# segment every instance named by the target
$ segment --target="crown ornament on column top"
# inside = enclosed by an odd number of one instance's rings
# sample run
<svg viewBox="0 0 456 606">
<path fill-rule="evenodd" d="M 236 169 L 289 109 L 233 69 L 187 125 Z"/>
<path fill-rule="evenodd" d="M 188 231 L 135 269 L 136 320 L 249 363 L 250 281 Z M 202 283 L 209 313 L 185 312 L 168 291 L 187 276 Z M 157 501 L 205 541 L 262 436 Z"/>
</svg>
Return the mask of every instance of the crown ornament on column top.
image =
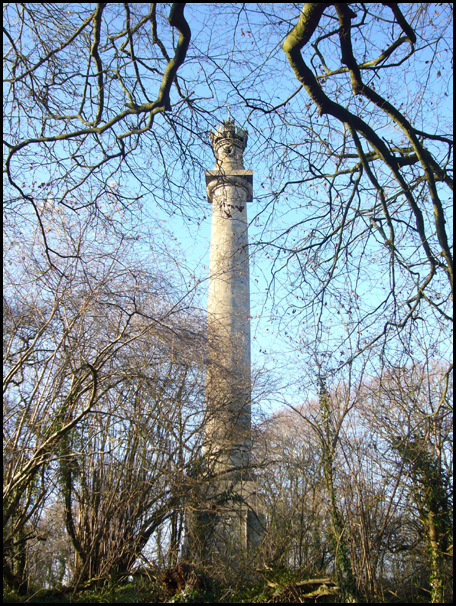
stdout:
<svg viewBox="0 0 456 606">
<path fill-rule="evenodd" d="M 214 133 L 209 130 L 209 135 L 216 158 L 216 167 L 234 169 L 243 169 L 243 153 L 247 144 L 248 136 L 248 131 L 237 126 L 234 119 L 230 117 L 217 126 Z"/>
</svg>

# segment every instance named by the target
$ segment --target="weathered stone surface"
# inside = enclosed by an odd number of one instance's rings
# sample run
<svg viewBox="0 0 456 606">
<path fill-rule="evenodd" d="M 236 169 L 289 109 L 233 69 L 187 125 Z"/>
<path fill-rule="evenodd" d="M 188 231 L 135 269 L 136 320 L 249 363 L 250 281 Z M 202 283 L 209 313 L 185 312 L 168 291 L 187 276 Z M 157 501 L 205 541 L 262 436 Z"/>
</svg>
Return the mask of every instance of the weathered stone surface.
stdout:
<svg viewBox="0 0 456 606">
<path fill-rule="evenodd" d="M 208 312 L 208 350 L 206 404 L 205 451 L 211 471 L 217 476 L 212 485 L 206 487 L 205 494 L 188 517 L 194 536 L 193 542 L 204 559 L 211 556 L 236 557 L 236 551 L 260 544 L 264 531 L 264 518 L 261 514 L 256 493 L 256 484 L 250 468 L 251 440 L 251 372 L 249 264 L 247 206 L 252 199 L 253 172 L 244 168 L 243 154 L 247 141 L 247 131 L 237 127 L 232 119 L 224 122 L 210 135 L 216 158 L 215 170 L 206 171 L 207 198 L 213 206 L 210 256 Z"/>
</svg>

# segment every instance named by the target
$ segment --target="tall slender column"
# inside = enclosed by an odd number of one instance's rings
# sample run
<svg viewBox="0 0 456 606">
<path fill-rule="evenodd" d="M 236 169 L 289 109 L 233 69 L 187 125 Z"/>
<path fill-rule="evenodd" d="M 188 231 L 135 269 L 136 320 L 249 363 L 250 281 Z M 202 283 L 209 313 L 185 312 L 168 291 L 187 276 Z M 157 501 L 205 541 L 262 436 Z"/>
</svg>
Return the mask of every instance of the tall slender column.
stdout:
<svg viewBox="0 0 456 606">
<path fill-rule="evenodd" d="M 243 169 L 243 154 L 247 141 L 247 131 L 236 127 L 234 120 L 229 119 L 221 124 L 210 136 L 216 159 L 216 168 L 206 172 L 207 195 L 212 207 L 212 225 L 210 255 L 208 313 L 208 343 L 206 399 L 205 452 L 206 470 L 213 473 L 213 480 L 201 486 L 194 496 L 193 505 L 186 515 L 187 538 L 183 556 L 215 563 L 219 561 L 236 565 L 247 548 L 258 546 L 263 536 L 265 519 L 259 511 L 256 483 L 250 469 L 251 441 L 251 378 L 249 269 L 247 203 L 252 200 L 252 171 Z"/>
</svg>

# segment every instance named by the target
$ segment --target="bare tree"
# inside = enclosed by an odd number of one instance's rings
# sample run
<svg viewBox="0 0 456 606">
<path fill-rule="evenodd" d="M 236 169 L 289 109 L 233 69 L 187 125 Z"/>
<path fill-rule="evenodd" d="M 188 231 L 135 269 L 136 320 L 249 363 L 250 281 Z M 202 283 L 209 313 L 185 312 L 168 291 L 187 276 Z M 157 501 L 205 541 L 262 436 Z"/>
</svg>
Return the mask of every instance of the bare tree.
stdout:
<svg viewBox="0 0 456 606">
<path fill-rule="evenodd" d="M 452 494 L 451 446 L 452 432 L 452 411 L 449 405 L 452 394 L 452 376 L 443 365 L 430 361 L 426 364 L 418 364 L 387 369 L 381 378 L 368 385 L 366 391 L 367 400 L 364 415 L 370 418 L 379 440 L 385 442 L 389 453 L 404 477 L 405 493 L 414 504 L 411 514 L 418 522 L 425 540 L 429 569 L 429 582 L 431 590 L 431 602 L 438 603 L 444 602 L 447 589 L 448 571 L 445 561 L 450 554 Z M 410 510 L 409 505 L 405 505 L 406 510 Z"/>
<path fill-rule="evenodd" d="M 65 529 L 63 511 L 63 504 L 56 502 L 50 502 L 45 507 L 35 528 L 37 538 L 27 541 L 25 555 L 27 569 L 26 573 L 29 590 L 41 588 L 49 589 L 61 586 L 68 582 L 73 576 L 74 554 L 70 540 Z"/>
<path fill-rule="evenodd" d="M 403 9 L 395 5 L 363 5 L 306 3 L 294 28 L 286 31 L 293 19 L 280 8 L 268 10 L 268 32 L 279 31 L 286 37 L 282 47 L 301 88 L 284 104 L 257 101 L 244 93 L 243 98 L 253 117 L 269 125 L 271 154 L 275 162 L 263 184 L 263 207 L 258 223 L 259 241 L 273 267 L 269 290 L 273 297 L 271 306 L 277 329 L 299 351 L 309 342 L 331 358 L 333 371 L 379 343 L 393 357 L 403 347 L 399 339 L 405 327 L 413 331 L 432 324 L 442 339 L 450 338 L 452 286 L 452 154 L 451 117 L 444 108 L 451 93 L 444 70 L 449 67 L 452 46 L 447 36 L 452 17 L 451 9 L 438 8 L 435 15 L 427 8 L 410 5 Z M 302 332 L 296 337 L 295 318 L 301 320 Z"/>
<path fill-rule="evenodd" d="M 60 482 L 65 500 L 66 527 L 78 554 L 75 583 L 127 574 L 150 538 L 165 521 L 176 517 L 176 511 L 181 513 L 191 484 L 188 473 L 198 454 L 202 436 L 202 368 L 190 355 L 192 344 L 186 343 L 186 354 L 181 347 L 182 343 L 174 347 L 173 356 L 161 348 L 156 335 L 142 343 L 148 363 L 133 350 L 129 356 L 136 361 L 136 374 L 131 367 L 128 379 L 100 401 L 92 413 L 64 438 L 60 461 Z M 176 536 L 174 548 L 178 548 Z"/>
<path fill-rule="evenodd" d="M 259 478 L 268 514 L 269 563 L 275 566 L 283 564 L 301 573 L 301 577 L 336 575 L 345 601 L 361 596 L 370 601 L 394 595 L 410 601 L 430 594 L 433 600 L 444 601 L 452 593 L 448 583 L 452 546 L 449 542 L 452 528 L 451 508 L 452 500 L 452 415 L 449 406 L 452 393 L 452 377 L 446 371 L 446 364 L 430 364 L 386 368 L 380 378 L 371 379 L 367 374 L 351 386 L 342 380 L 331 389 L 322 387 L 320 398 L 296 406 L 289 404 L 265 423 L 264 442 L 261 447 L 263 466 Z"/>
<path fill-rule="evenodd" d="M 109 191 L 109 185 L 113 180 L 120 186 L 122 170 L 132 171 L 128 158 L 140 145 L 141 137 L 148 133 L 155 142 L 154 123 L 157 114 L 172 110 L 170 91 L 174 83 L 179 95 L 179 104 L 186 103 L 187 93 L 181 89 L 176 75 L 186 57 L 191 35 L 184 13 L 185 3 L 172 4 L 166 23 L 165 8 L 155 5 L 127 4 L 120 6 L 103 3 L 96 4 L 96 8 L 59 4 L 50 9 L 46 4 L 11 4 L 4 7 L 5 40 L 4 65 L 7 80 L 5 142 L 8 152 L 5 162 L 8 195 L 5 202 L 10 213 L 18 212 L 24 203 L 33 208 L 49 255 L 62 253 L 53 248 L 41 223 L 40 201 L 49 197 L 76 211 L 86 205 L 96 210 L 98 200 Z M 93 194 L 89 200 L 81 202 L 78 192 L 83 185 L 90 185 Z M 126 196 L 118 193 L 116 198 L 128 208 Z M 28 178 L 24 179 L 24 165 L 27 161 Z M 173 46 L 174 32 L 178 37 Z"/>
<path fill-rule="evenodd" d="M 97 557 L 97 565 L 83 572 L 87 576 L 115 568 L 114 562 L 134 559 L 157 524 L 170 514 L 170 498 L 178 507 L 177 494 L 202 421 L 201 397 L 204 326 L 193 303 L 195 293 L 186 296 L 172 283 L 172 269 L 156 250 L 154 273 L 144 268 L 132 241 L 113 238 L 91 214 L 83 218 L 63 212 L 51 204 L 41 214 L 52 222 L 52 231 L 57 232 L 63 257 L 50 264 L 38 229 L 33 235 L 29 246 L 12 242 L 6 258 L 7 271 L 4 298 L 4 539 L 7 569 L 13 579 L 20 572 L 16 564 L 22 554 L 26 535 L 31 539 L 44 499 L 60 486 L 64 496 L 68 532 L 81 558 L 94 550 L 97 541 L 108 542 L 105 525 L 117 511 L 119 528 L 112 524 L 113 539 L 105 561 Z M 75 514 L 84 529 L 87 543 L 77 539 Z M 127 532 L 142 539 L 128 552 Z M 116 543 L 122 536 L 127 553 L 122 553 Z M 73 510 L 74 489 L 78 494 L 79 510 Z M 103 514 L 101 528 L 93 524 Z M 106 505 L 101 506 L 101 491 L 105 494 Z M 154 249 L 148 251 L 149 262 Z M 86 532 L 90 526 L 95 534 Z"/>
<path fill-rule="evenodd" d="M 255 443 L 255 456 L 262 464 L 257 473 L 268 523 L 265 547 L 265 558 L 269 566 L 276 568 L 287 566 L 300 569 L 305 576 L 317 576 L 325 573 L 332 557 L 327 529 L 329 524 L 328 507 L 322 471 L 321 448 L 315 435 L 305 420 L 285 407 L 274 414 L 264 422 L 260 435 Z"/>
</svg>

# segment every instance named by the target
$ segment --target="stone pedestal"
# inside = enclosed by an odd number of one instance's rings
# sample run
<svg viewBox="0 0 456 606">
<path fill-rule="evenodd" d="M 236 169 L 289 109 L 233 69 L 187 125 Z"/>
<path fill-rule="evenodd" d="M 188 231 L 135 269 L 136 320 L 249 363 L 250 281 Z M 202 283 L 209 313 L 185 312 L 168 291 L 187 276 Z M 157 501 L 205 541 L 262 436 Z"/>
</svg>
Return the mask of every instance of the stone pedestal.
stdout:
<svg viewBox="0 0 456 606">
<path fill-rule="evenodd" d="M 213 481 L 205 484 L 195 493 L 193 503 L 186 511 L 186 537 L 182 557 L 191 561 L 208 565 L 228 565 L 235 569 L 242 560 L 254 561 L 265 534 L 265 518 L 262 512 L 263 508 L 256 492 L 257 486 L 253 475 L 250 480 L 240 479 L 239 474 L 227 473 Z"/>
</svg>

